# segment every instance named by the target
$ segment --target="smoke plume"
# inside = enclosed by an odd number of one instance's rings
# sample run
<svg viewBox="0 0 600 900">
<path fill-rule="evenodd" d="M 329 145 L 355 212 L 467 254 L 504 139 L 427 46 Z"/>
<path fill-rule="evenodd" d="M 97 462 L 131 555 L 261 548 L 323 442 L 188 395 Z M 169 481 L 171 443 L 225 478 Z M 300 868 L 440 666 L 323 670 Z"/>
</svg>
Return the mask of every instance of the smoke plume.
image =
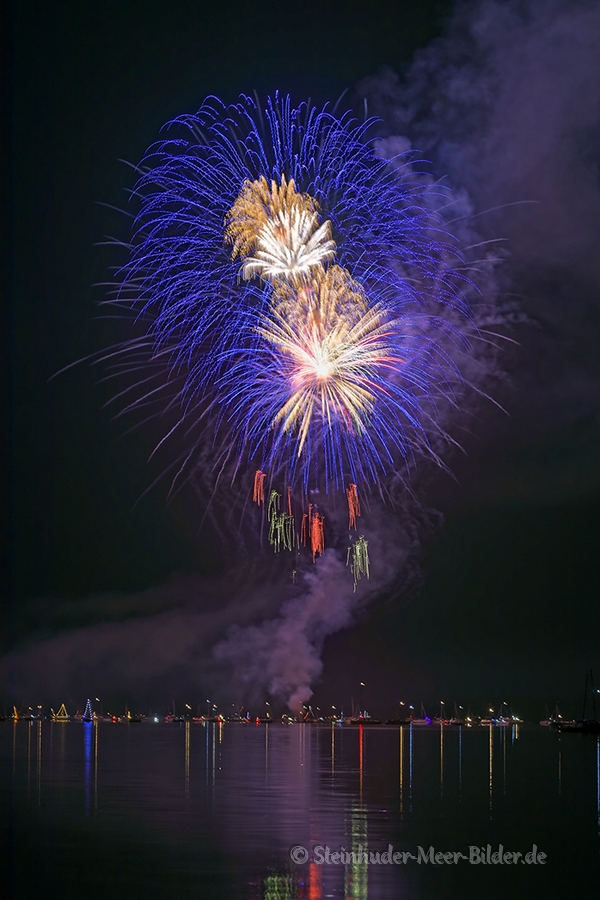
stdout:
<svg viewBox="0 0 600 900">
<path fill-rule="evenodd" d="M 437 174 L 447 176 L 455 191 L 468 197 L 471 221 L 486 239 L 505 238 L 508 255 L 506 274 L 529 323 L 517 335 L 523 349 L 509 358 L 513 390 L 505 394 L 513 425 L 513 439 L 535 428 L 542 433 L 596 411 L 600 373 L 597 343 L 600 218 L 600 60 L 597 49 L 600 38 L 600 10 L 595 2 L 517 0 L 509 2 L 460 2 L 444 36 L 417 53 L 405 77 L 387 68 L 358 85 L 359 97 L 367 99 L 370 111 L 381 116 L 385 135 L 402 135 L 430 159 Z"/>
</svg>

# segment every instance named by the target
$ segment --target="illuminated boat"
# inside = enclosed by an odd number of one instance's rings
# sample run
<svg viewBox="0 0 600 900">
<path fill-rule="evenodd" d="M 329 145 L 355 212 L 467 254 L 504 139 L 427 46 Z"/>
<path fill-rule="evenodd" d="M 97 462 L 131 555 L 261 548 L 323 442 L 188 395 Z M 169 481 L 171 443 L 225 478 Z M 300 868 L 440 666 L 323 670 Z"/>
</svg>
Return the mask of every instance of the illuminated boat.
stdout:
<svg viewBox="0 0 600 900">
<path fill-rule="evenodd" d="M 415 725 L 429 725 L 432 723 L 432 719 L 426 714 L 423 703 L 421 703 L 421 716 L 418 718 L 412 718 L 411 716 L 410 724 Z"/>
<path fill-rule="evenodd" d="M 84 724 L 88 724 L 93 722 L 94 715 L 90 700 L 88 697 L 83 715 L 82 714 L 81 720 Z"/>
<path fill-rule="evenodd" d="M 582 717 L 580 720 L 564 721 L 559 721 L 554 723 L 554 727 L 561 732 L 574 732 L 594 734 L 600 734 L 600 722 L 597 718 L 596 714 L 595 693 L 593 682 L 593 672 L 591 668 L 586 674 Z M 592 696 L 592 706 L 593 718 L 586 717 L 588 685 Z"/>
<path fill-rule="evenodd" d="M 56 714 L 52 708 L 51 711 L 51 722 L 70 722 L 70 717 L 66 710 L 65 704 L 63 702 Z"/>
<path fill-rule="evenodd" d="M 552 714 L 548 714 L 548 709 L 546 706 L 546 719 L 540 721 L 540 725 L 545 726 L 553 726 L 562 720 L 562 716 L 559 711 L 559 707 L 557 703 Z"/>
<path fill-rule="evenodd" d="M 556 729 L 561 732 L 577 732 L 595 734 L 600 734 L 600 722 L 596 719 L 581 719 L 583 720 L 563 721 L 555 724 Z"/>
</svg>

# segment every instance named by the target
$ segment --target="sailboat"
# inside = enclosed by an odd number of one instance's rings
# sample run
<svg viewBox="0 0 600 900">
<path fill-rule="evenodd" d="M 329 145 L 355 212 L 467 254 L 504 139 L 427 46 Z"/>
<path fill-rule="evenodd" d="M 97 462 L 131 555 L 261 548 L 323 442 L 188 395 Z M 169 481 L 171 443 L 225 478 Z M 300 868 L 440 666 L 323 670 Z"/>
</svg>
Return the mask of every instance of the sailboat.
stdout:
<svg viewBox="0 0 600 900">
<path fill-rule="evenodd" d="M 410 718 L 410 724 L 415 725 L 427 725 L 431 724 L 431 718 L 426 714 L 423 703 L 421 701 L 421 714 L 420 718 Z"/>
<path fill-rule="evenodd" d="M 560 713 L 558 703 L 557 703 L 553 712 L 550 715 L 548 711 L 548 707 L 546 704 L 546 718 L 540 721 L 540 725 L 545 726 L 552 726 L 556 724 L 562 720 L 562 716 Z"/>
<path fill-rule="evenodd" d="M 458 709 L 457 703 L 458 702 L 454 701 L 454 715 L 448 720 L 448 724 L 453 725 L 461 725 L 459 726 L 465 725 L 465 718 L 460 716 Z M 463 709 L 462 705 L 459 709 Z"/>
<path fill-rule="evenodd" d="M 600 721 L 598 721 L 596 714 L 595 695 L 592 668 L 586 674 L 584 694 L 583 710 L 581 719 L 569 722 L 560 720 L 554 723 L 554 727 L 561 732 L 578 732 L 596 734 L 600 734 Z M 588 685 L 592 695 L 592 706 L 593 718 L 586 717 Z"/>
<path fill-rule="evenodd" d="M 51 711 L 51 722 L 70 722 L 70 717 L 66 710 L 65 704 L 63 702 L 56 714 L 52 708 Z"/>
</svg>

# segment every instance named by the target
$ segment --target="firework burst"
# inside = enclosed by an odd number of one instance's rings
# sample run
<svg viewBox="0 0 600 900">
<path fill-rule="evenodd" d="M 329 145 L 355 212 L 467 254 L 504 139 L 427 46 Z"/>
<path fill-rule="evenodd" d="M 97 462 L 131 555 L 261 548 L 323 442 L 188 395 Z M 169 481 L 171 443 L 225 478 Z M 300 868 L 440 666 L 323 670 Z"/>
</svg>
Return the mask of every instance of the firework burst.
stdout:
<svg viewBox="0 0 600 900">
<path fill-rule="evenodd" d="M 241 270 L 243 278 L 250 279 L 256 274 L 269 282 L 281 278 L 287 282 L 301 283 L 335 254 L 335 243 L 331 238 L 331 225 L 329 220 L 318 226 L 318 203 L 309 195 L 296 192 L 294 180 L 287 181 L 283 174 L 280 185 L 272 179 L 270 190 L 264 176 L 254 182 L 245 181 L 240 194 L 226 216 L 225 241 L 232 244 L 232 259 L 239 257 L 245 260 Z"/>
<path fill-rule="evenodd" d="M 407 463 L 430 451 L 438 398 L 449 398 L 460 377 L 446 344 L 463 339 L 458 328 L 448 326 L 448 313 L 469 322 L 461 281 L 449 261 L 457 256 L 423 194 L 422 182 L 412 174 L 410 155 L 390 161 L 380 157 L 368 137 L 370 120 L 358 125 L 351 117 L 274 97 L 263 109 L 246 96 L 228 109 L 213 100 L 194 115 L 171 122 L 172 135 L 150 150 L 134 193 L 140 205 L 116 303 L 133 311 L 145 332 L 122 350 L 124 369 L 152 370 L 128 409 L 149 409 L 152 416 L 177 411 L 165 440 L 179 434 L 188 445 L 176 464 L 177 480 L 193 472 L 210 435 L 216 469 L 255 470 L 253 500 L 263 505 L 266 480 L 286 484 L 288 511 L 281 511 L 276 490 L 267 508 L 272 545 L 290 549 L 300 543 L 291 508 L 291 491 L 298 490 L 306 501 L 311 490 L 337 487 L 347 492 L 352 527 L 359 513 L 357 485 L 375 484 L 403 458 Z M 305 539 L 316 558 L 323 550 L 325 516 L 310 505 L 304 520 Z M 353 570 L 355 577 L 369 572 L 359 542 Z"/>
</svg>

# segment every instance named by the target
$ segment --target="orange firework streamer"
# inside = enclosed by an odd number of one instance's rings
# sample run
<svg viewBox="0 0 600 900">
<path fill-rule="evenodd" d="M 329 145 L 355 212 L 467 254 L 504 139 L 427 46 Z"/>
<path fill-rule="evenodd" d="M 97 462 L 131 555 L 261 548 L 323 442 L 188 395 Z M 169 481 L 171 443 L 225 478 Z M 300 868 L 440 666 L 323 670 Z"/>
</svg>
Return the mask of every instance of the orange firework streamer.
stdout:
<svg viewBox="0 0 600 900">
<path fill-rule="evenodd" d="M 301 527 L 300 539 L 304 545 L 310 544 L 314 563 L 317 555 L 322 555 L 324 551 L 324 516 L 314 510 L 313 504 L 309 504 L 308 512 L 303 515 Z"/>
<path fill-rule="evenodd" d="M 288 513 L 289 516 L 292 516 L 291 494 L 291 487 L 288 487 L 287 490 Z"/>
<path fill-rule="evenodd" d="M 349 528 L 357 529 L 356 518 L 361 516 L 360 505 L 357 490 L 357 484 L 351 483 L 346 491 L 348 504 L 349 516 Z"/>
<path fill-rule="evenodd" d="M 304 513 L 302 519 L 301 526 L 300 539 L 305 547 L 309 536 L 309 530 L 308 514 Z"/>
<path fill-rule="evenodd" d="M 301 526 L 301 540 L 305 547 L 311 539 L 311 535 L 313 514 L 312 515 L 313 505 L 309 503 L 308 512 L 303 515 Z"/>
<path fill-rule="evenodd" d="M 313 514 L 310 531 L 311 545 L 314 563 L 317 555 L 322 555 L 324 551 L 324 517 L 317 512 Z"/>
<path fill-rule="evenodd" d="M 259 507 L 264 501 L 264 481 L 267 474 L 258 469 L 256 472 L 254 477 L 253 500 Z"/>
</svg>

